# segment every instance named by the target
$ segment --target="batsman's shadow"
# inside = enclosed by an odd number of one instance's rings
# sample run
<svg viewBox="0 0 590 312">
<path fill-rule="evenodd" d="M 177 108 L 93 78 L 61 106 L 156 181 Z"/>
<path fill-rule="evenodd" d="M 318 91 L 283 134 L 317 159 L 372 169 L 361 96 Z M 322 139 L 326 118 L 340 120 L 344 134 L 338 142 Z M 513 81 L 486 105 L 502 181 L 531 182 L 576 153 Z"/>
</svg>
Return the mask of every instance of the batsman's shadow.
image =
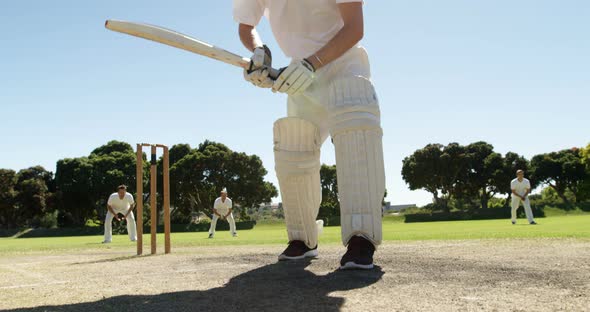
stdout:
<svg viewBox="0 0 590 312">
<path fill-rule="evenodd" d="M 185 291 L 165 293 L 154 295 L 126 295 L 113 297 L 91 302 L 56 306 L 45 306 L 28 309 L 9 310 L 12 311 L 167 311 L 306 311 L 339 311 L 344 303 L 344 298 L 328 296 L 332 292 L 356 289 L 366 287 L 379 281 L 384 273 L 379 266 L 370 271 L 335 271 L 325 275 L 318 275 L 305 269 L 311 262 L 307 261 L 296 261 L 294 262 L 278 262 L 255 269 L 236 276 L 231 279 L 223 286 L 201 291 Z"/>
</svg>

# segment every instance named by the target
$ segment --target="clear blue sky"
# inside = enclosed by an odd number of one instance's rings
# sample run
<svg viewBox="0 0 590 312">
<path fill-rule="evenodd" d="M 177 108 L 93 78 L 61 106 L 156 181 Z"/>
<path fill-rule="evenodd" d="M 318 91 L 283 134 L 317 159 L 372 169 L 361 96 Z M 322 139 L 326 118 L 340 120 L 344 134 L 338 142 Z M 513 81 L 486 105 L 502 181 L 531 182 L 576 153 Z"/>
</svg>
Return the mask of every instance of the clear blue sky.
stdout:
<svg viewBox="0 0 590 312">
<path fill-rule="evenodd" d="M 272 151 L 272 122 L 285 114 L 285 97 L 254 87 L 243 81 L 240 69 L 175 49 L 108 31 L 103 28 L 105 18 L 114 18 L 162 25 L 248 56 L 235 34 L 237 26 L 231 18 L 231 0 L 211 1 L 63 1 L 0 1 L 0 132 L 2 144 L 0 168 L 20 169 L 39 164 L 54 172 L 57 159 L 88 155 L 92 149 L 114 139 L 130 143 L 147 142 L 168 144 L 189 143 L 194 146 L 206 139 L 222 142 L 235 150 L 259 155 L 269 171 L 268 180 L 276 184 Z M 489 1 L 458 0 L 440 1 L 405 1 L 367 0 L 365 5 L 366 33 L 363 43 L 369 51 L 373 73 L 382 108 L 388 199 L 396 204 L 430 202 L 430 196 L 426 192 L 408 190 L 400 175 L 402 159 L 427 144 L 457 142 L 464 144 L 484 140 L 494 145 L 498 152 L 514 151 L 529 158 L 538 153 L 585 145 L 590 141 L 590 2 L 582 0 L 558 1 L 551 0 Z M 261 26 L 262 36 L 274 52 L 276 67 L 286 63 L 264 22 Z M 322 150 L 324 163 L 334 163 L 333 148 L 327 142 Z"/>
</svg>

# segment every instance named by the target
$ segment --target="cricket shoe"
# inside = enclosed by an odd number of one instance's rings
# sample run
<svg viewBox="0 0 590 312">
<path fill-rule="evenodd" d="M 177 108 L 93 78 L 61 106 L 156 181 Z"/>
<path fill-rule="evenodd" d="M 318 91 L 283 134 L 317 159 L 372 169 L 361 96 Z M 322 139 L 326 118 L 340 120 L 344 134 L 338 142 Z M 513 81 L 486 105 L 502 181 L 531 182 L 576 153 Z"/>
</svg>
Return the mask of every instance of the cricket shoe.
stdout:
<svg viewBox="0 0 590 312">
<path fill-rule="evenodd" d="M 342 270 L 355 269 L 364 269 L 366 270 L 373 269 L 373 256 L 375 249 L 374 245 L 368 240 L 362 237 L 358 236 L 354 236 L 348 241 L 347 251 L 341 259 L 340 264 L 341 264 L 340 269 Z"/>
<path fill-rule="evenodd" d="M 288 246 L 278 258 L 279 261 L 288 260 L 297 260 L 307 258 L 314 258 L 318 256 L 317 245 L 313 248 L 309 248 L 303 241 L 298 240 L 294 240 L 290 242 Z"/>
<path fill-rule="evenodd" d="M 235 233 L 232 233 L 232 237 L 237 237 L 238 236 L 237 233 L 233 232 Z"/>
<path fill-rule="evenodd" d="M 536 225 L 538 224 L 534 221 L 530 222 L 530 225 Z"/>
<path fill-rule="evenodd" d="M 208 237 L 210 239 L 214 238 L 214 234 L 210 233 Z"/>
</svg>

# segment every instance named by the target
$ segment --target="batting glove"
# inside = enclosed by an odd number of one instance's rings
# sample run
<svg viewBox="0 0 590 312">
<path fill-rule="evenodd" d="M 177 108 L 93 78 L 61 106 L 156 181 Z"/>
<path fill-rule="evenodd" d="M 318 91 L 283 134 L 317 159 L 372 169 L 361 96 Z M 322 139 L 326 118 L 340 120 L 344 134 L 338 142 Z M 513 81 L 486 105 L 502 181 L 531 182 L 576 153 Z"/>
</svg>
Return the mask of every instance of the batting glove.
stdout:
<svg viewBox="0 0 590 312">
<path fill-rule="evenodd" d="M 244 70 L 244 78 L 256 86 L 263 88 L 269 88 L 273 86 L 273 80 L 269 76 L 269 68 L 271 68 L 272 60 L 271 51 L 266 45 L 262 45 L 264 46 L 255 48 L 250 63 L 249 68 Z"/>
<path fill-rule="evenodd" d="M 315 69 L 311 63 L 305 59 L 301 61 L 293 63 L 282 70 L 272 86 L 272 91 L 277 92 L 286 93 L 290 95 L 298 94 L 303 92 L 313 83 Z"/>
</svg>

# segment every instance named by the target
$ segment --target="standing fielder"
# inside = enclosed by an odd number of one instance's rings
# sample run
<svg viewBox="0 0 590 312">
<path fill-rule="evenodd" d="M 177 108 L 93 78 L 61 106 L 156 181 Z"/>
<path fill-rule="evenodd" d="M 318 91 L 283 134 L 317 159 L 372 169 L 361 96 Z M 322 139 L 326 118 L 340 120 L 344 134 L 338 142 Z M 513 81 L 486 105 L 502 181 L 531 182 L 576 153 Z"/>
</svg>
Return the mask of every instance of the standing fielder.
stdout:
<svg viewBox="0 0 590 312">
<path fill-rule="evenodd" d="M 137 241 L 136 229 L 136 225 L 132 211 L 135 205 L 134 199 L 131 194 L 126 192 L 126 186 L 123 185 L 118 186 L 117 191 L 109 196 L 107 203 L 107 209 L 108 211 L 105 219 L 104 230 L 104 239 L 103 243 L 110 243 L 112 240 L 112 221 L 114 217 L 119 221 L 118 213 L 123 214 L 127 222 L 127 229 L 130 240 L 133 241 Z"/>
<path fill-rule="evenodd" d="M 512 200 L 511 205 L 511 218 L 512 224 L 516 224 L 517 214 L 517 210 L 522 202 L 528 222 L 532 225 L 536 225 L 536 222 L 534 220 L 533 215 L 528 196 L 531 190 L 530 181 L 524 177 L 524 170 L 517 170 L 517 177 L 511 181 Z"/>
<path fill-rule="evenodd" d="M 230 231 L 233 237 L 237 237 L 235 222 L 232 211 L 232 200 L 227 197 L 227 192 L 226 188 L 223 188 L 219 197 L 215 200 L 213 210 L 213 216 L 210 227 L 209 234 L 209 238 L 213 238 L 215 233 L 216 225 L 219 218 L 226 219 L 229 223 L 230 227 Z"/>
<path fill-rule="evenodd" d="M 245 47 L 253 52 L 250 68 L 244 72 L 245 79 L 257 86 L 288 94 L 287 117 L 277 120 L 274 125 L 274 144 L 275 166 L 284 207 L 289 243 L 278 260 L 291 260 L 317 256 L 318 228 L 315 221 L 321 200 L 320 172 L 320 147 L 329 134 L 335 147 L 341 213 L 342 241 L 347 250 L 340 262 L 342 269 L 356 268 L 373 269 L 373 254 L 382 237 L 381 206 L 385 188 L 385 182 L 379 107 L 375 91 L 370 80 L 370 69 L 367 52 L 358 43 L 363 36 L 363 19 L 362 0 L 234 0 L 234 18 L 239 24 L 239 36 Z M 282 51 L 293 60 L 274 82 L 270 79 L 266 68 L 271 66 L 271 52 L 263 44 L 255 28 L 264 14 L 269 21 L 274 35 Z"/>
</svg>

